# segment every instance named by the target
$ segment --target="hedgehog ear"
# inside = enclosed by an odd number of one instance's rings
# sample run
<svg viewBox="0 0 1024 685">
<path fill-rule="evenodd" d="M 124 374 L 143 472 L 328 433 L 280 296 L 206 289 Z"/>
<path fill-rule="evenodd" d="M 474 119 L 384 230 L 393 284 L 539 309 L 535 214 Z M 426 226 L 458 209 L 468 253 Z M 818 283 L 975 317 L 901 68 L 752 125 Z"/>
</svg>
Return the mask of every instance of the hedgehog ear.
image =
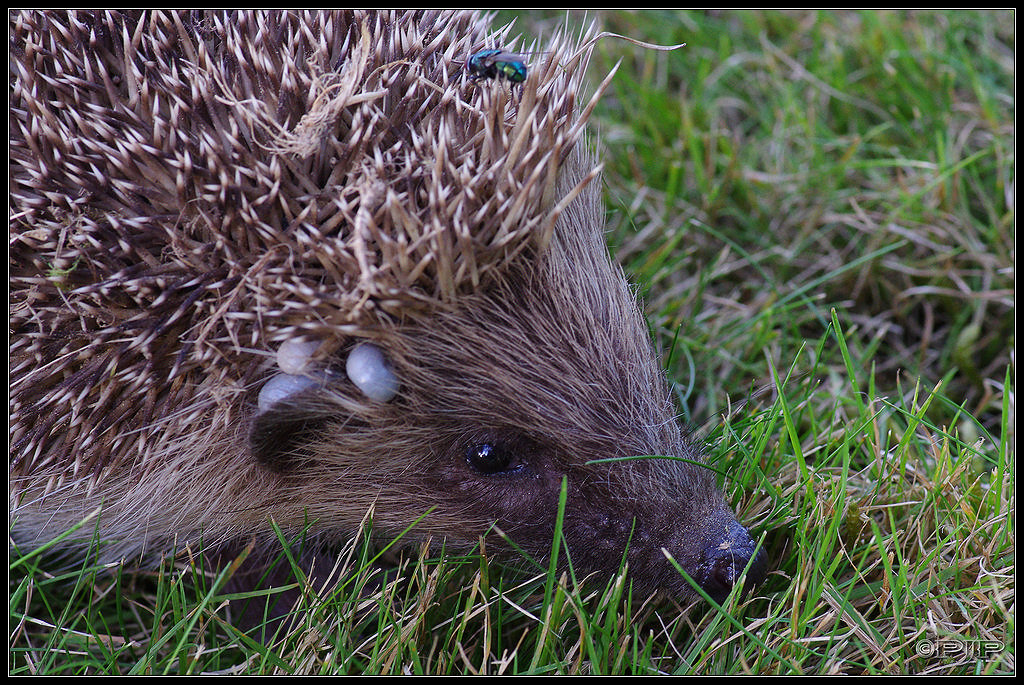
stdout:
<svg viewBox="0 0 1024 685">
<path fill-rule="evenodd" d="M 253 420 L 249 436 L 250 452 L 257 462 L 275 472 L 284 473 L 292 470 L 300 463 L 312 459 L 307 448 L 316 441 L 326 422 L 326 417 L 312 417 L 307 413 L 300 413 L 286 403 L 281 403 L 272 408 L 261 412 Z"/>
</svg>

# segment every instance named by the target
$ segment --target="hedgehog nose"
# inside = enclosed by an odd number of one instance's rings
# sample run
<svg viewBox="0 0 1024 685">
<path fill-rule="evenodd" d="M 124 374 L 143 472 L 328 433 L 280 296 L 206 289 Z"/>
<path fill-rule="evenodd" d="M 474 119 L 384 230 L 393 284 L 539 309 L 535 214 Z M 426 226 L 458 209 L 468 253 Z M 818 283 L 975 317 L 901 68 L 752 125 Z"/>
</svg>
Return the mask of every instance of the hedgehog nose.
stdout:
<svg viewBox="0 0 1024 685">
<path fill-rule="evenodd" d="M 725 600 L 743 571 L 747 569 L 744 594 L 765 579 L 767 572 L 767 557 L 764 551 L 758 547 L 745 528 L 733 520 L 728 526 L 724 538 L 706 550 L 704 573 L 700 581 L 702 587 L 717 603 Z"/>
</svg>

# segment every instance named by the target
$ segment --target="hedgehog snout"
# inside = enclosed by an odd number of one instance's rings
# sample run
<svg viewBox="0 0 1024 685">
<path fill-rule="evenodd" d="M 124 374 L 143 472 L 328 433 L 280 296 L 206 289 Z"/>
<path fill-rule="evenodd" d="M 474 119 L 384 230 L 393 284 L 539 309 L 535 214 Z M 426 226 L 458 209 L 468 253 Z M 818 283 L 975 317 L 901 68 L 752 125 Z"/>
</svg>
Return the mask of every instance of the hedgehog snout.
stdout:
<svg viewBox="0 0 1024 685">
<path fill-rule="evenodd" d="M 695 579 L 711 598 L 720 603 L 724 601 L 732 590 L 742 573 L 746 570 L 744 593 L 748 592 L 765 579 L 767 571 L 767 556 L 764 551 L 751 537 L 748 531 L 740 524 L 734 520 L 727 524 L 723 534 L 716 540 L 713 535 L 704 551 L 704 561 L 696 575 Z"/>
</svg>

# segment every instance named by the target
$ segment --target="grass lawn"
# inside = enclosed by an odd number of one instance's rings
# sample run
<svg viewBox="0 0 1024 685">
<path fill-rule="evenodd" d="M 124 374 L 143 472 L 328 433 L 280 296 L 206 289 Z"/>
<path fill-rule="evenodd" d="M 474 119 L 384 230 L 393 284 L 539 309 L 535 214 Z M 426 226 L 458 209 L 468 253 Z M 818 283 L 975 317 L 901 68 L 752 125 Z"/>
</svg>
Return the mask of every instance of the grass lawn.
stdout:
<svg viewBox="0 0 1024 685">
<path fill-rule="evenodd" d="M 39 673 L 1009 673 L 1015 671 L 1015 414 L 1014 15 L 1011 11 L 871 12 L 662 12 L 592 14 L 605 30 L 660 44 L 688 43 L 674 52 L 652 51 L 612 38 L 599 43 L 591 63 L 594 84 L 621 58 L 622 64 L 591 122 L 604 161 L 610 247 L 640 288 L 650 325 L 676 388 L 681 413 L 705 443 L 730 501 L 769 553 L 771 573 L 755 594 L 721 608 L 631 597 L 621 579 L 602 590 L 544 573 L 508 573 L 480 555 L 450 558 L 437 545 L 401 560 L 384 584 L 372 551 L 356 540 L 345 558 L 348 579 L 325 601 L 310 598 L 301 629 L 268 646 L 257 643 L 225 622 L 224 573 L 193 573 L 172 565 L 148 574 L 112 573 L 86 563 L 55 576 L 36 556 L 10 555 L 9 673 Z M 530 36 L 546 35 L 566 21 L 561 14 L 522 14 L 516 26 Z"/>
</svg>

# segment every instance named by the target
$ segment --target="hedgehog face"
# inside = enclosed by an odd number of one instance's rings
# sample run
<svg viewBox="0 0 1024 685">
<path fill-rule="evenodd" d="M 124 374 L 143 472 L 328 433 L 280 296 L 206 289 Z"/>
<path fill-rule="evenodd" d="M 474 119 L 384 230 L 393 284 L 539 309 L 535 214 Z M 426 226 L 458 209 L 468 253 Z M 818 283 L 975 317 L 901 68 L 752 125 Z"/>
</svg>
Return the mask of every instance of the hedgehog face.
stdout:
<svg viewBox="0 0 1024 685">
<path fill-rule="evenodd" d="M 680 433 L 664 380 L 633 297 L 599 243 L 590 245 L 587 270 L 566 272 L 566 245 L 557 238 L 537 270 L 520 276 L 522 280 L 465 298 L 455 310 L 440 312 L 430 326 L 398 327 L 381 332 L 373 347 L 382 351 L 401 386 L 394 400 L 382 403 L 366 396 L 352 379 L 337 376 L 258 415 L 254 423 L 254 455 L 283 479 L 303 483 L 301 491 L 325 494 L 299 521 L 318 518 L 323 526 L 347 533 L 372 504 L 378 533 L 397 534 L 422 516 L 416 535 L 444 537 L 448 546 L 470 546 L 494 526 L 507 540 L 539 561 L 549 554 L 564 481 L 567 496 L 562 529 L 575 572 L 608 577 L 627 561 L 635 588 L 643 591 L 664 590 L 681 599 L 695 594 L 665 555 L 669 555 L 713 597 L 722 600 L 749 562 L 752 581 L 764 575 L 764 556 L 726 506 L 698 449 Z M 333 367 L 365 348 L 362 344 L 342 350 Z"/>
</svg>

